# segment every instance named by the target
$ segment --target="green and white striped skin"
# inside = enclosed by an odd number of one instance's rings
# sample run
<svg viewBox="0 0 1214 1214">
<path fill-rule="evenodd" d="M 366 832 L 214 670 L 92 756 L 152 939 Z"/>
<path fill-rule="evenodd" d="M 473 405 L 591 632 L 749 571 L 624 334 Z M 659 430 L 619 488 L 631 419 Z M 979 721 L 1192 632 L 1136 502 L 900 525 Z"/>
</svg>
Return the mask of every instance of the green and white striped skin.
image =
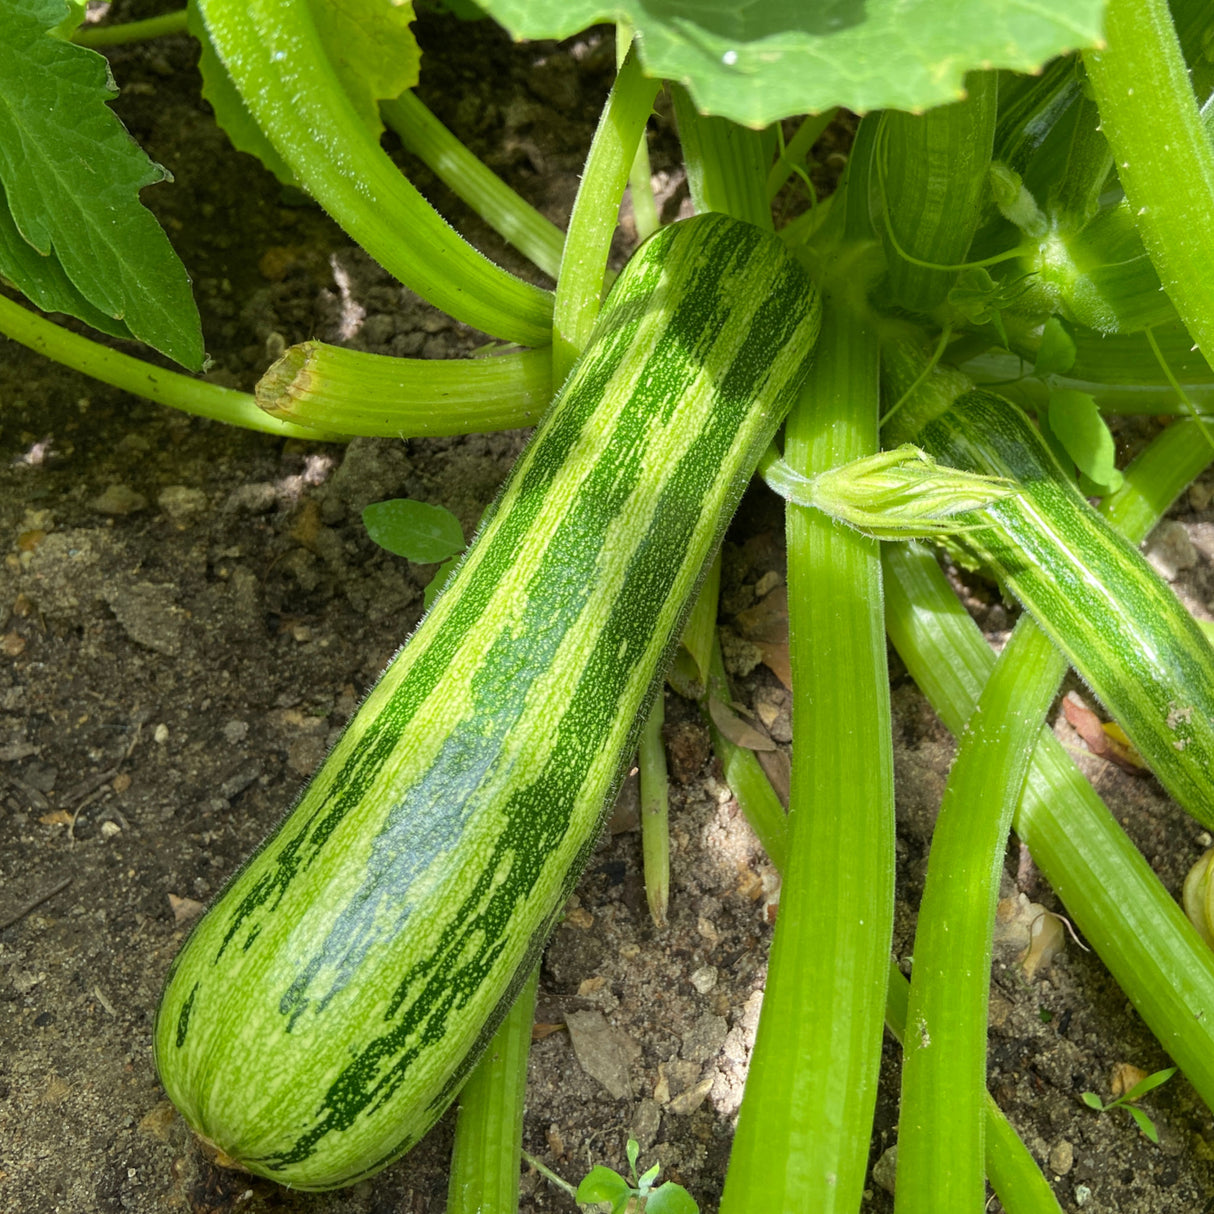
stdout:
<svg viewBox="0 0 1214 1214">
<path fill-rule="evenodd" d="M 705 215 L 665 228 L 636 252 L 606 302 L 588 348 L 542 421 L 455 578 L 379 681 L 292 813 L 222 892 L 174 962 L 158 1013 L 153 1047 L 163 1085 L 192 1128 L 241 1166 L 291 1186 L 320 1190 L 355 1182 L 401 1156 L 443 1112 L 524 979 L 587 858 L 705 567 L 752 471 L 803 381 L 820 320 L 816 290 L 773 235 L 721 215 Z"/>
<path fill-rule="evenodd" d="M 997 526 L 980 526 L 956 536 L 954 541 L 984 564 L 1031 613 L 1122 727 L 1171 796 L 1201 823 L 1214 829 L 1214 651 L 1189 613 L 1141 555 L 1094 510 L 1060 468 L 1027 417 L 1012 404 L 990 393 L 974 391 L 961 394 L 947 411 L 920 429 L 916 441 L 939 460 L 964 469 L 1005 476 L 1019 481 L 1020 493 L 992 504 L 972 521 L 994 520 Z"/>
</svg>

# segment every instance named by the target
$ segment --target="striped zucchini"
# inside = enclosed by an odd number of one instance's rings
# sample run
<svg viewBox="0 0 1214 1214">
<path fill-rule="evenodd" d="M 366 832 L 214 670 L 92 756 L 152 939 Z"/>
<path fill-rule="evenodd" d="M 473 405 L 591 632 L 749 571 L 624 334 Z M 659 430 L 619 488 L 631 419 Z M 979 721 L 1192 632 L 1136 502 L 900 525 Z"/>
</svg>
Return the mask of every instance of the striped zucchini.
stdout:
<svg viewBox="0 0 1214 1214">
<path fill-rule="evenodd" d="M 688 605 L 746 481 L 802 382 L 819 324 L 816 290 L 773 235 L 721 215 L 705 215 L 665 228 L 637 251 L 611 292 L 584 355 L 542 421 L 455 578 L 379 681 L 291 814 L 219 895 L 174 962 L 158 1012 L 154 1044 L 160 1079 L 191 1127 L 238 1165 L 291 1186 L 327 1190 L 370 1175 L 408 1150 L 445 1109 L 533 963 L 591 849 Z"/>
<path fill-rule="evenodd" d="M 1214 652 L 1193 618 L 1135 548 L 1096 513 L 1061 469 L 1023 412 L 993 393 L 963 391 L 946 411 L 920 429 L 916 441 L 940 461 L 963 469 L 1008 477 L 1018 482 L 1020 494 L 994 502 L 954 541 L 987 567 L 1027 609 L 1122 727 L 1172 797 L 1200 822 L 1214 829 Z"/>
</svg>

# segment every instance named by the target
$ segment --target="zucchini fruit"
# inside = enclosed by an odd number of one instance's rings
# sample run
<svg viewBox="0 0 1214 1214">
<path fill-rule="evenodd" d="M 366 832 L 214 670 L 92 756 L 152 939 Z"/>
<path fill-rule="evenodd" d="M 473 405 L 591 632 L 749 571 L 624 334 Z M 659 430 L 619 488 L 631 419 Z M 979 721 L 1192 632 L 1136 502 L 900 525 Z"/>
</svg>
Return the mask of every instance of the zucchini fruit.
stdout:
<svg viewBox="0 0 1214 1214">
<path fill-rule="evenodd" d="M 804 380 L 820 319 L 816 290 L 776 237 L 722 215 L 703 215 L 663 229 L 636 251 L 606 301 L 586 350 L 540 424 L 453 580 L 380 679 L 291 813 L 222 891 L 174 961 L 157 1014 L 153 1045 L 161 1082 L 189 1124 L 232 1163 L 290 1186 L 319 1190 L 352 1183 L 389 1164 L 417 1141 L 448 1105 L 527 976 L 589 854 L 705 568 L 750 474 Z"/>
<path fill-rule="evenodd" d="M 1138 551 L 1092 508 L 1060 466 L 1024 413 L 1006 400 L 986 391 L 965 391 L 917 433 L 916 441 L 937 460 L 968 471 L 1007 477 L 1015 482 L 1019 493 L 993 502 L 981 512 L 956 517 L 974 525 L 955 534 L 953 543 L 992 573 L 1035 619 L 1125 731 L 1168 793 L 1199 822 L 1214 830 L 1214 650 L 1191 615 Z"/>
</svg>

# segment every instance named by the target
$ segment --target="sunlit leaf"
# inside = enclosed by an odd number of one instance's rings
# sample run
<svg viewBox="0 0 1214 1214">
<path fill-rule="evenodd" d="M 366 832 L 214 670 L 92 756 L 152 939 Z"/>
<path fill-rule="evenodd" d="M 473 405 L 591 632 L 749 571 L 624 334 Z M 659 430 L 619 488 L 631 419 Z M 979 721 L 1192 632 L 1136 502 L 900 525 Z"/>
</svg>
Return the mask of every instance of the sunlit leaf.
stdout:
<svg viewBox="0 0 1214 1214">
<path fill-rule="evenodd" d="M 518 38 L 565 38 L 601 21 L 620 21 L 635 29 L 643 63 L 649 74 L 685 83 L 700 110 L 759 127 L 784 117 L 842 106 L 858 112 L 881 108 L 919 110 L 956 100 L 963 95 L 963 78 L 970 70 L 997 67 L 1030 72 L 1062 52 L 1099 43 L 1102 31 L 1103 0 L 1062 0 L 1047 6 L 1028 0 L 851 0 L 765 0 L 760 4 L 738 4 L 715 0 L 480 0 L 481 6 Z"/>
</svg>

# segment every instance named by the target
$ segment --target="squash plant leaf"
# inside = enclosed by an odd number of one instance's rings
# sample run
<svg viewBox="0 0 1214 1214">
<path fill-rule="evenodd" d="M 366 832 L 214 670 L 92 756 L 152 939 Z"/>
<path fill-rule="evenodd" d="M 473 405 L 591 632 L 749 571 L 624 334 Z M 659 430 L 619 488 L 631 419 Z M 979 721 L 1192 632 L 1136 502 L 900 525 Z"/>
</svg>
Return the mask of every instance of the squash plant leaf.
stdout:
<svg viewBox="0 0 1214 1214">
<path fill-rule="evenodd" d="M 699 110 L 759 128 L 787 116 L 842 106 L 860 112 L 881 108 L 919 110 L 959 99 L 966 72 L 984 67 L 1032 71 L 1062 52 L 1101 42 L 1103 0 L 1061 0 L 1046 6 L 1031 0 L 839 0 L 772 0 L 744 5 L 718 0 L 481 0 L 480 5 L 518 38 L 565 38 L 601 21 L 621 21 L 635 30 L 643 63 L 650 74 L 685 82 Z"/>
<path fill-rule="evenodd" d="M 53 35 L 74 13 L 66 0 L 10 0 L 0 6 L 0 180 L 6 200 L 5 234 L 0 237 L 0 270 L 39 303 L 68 311 L 91 323 L 109 317 L 100 327 L 112 333 L 125 331 L 193 370 L 204 360 L 201 327 L 185 269 L 153 215 L 139 202 L 140 189 L 170 176 L 139 149 L 106 103 L 117 94 L 104 57 Z M 17 238 L 27 247 L 14 253 Z"/>
<path fill-rule="evenodd" d="M 331 65 L 345 93 L 369 130 L 377 137 L 384 130 L 377 102 L 394 98 L 417 84 L 421 52 L 409 26 L 415 18 L 411 0 L 302 0 L 308 5 L 322 45 L 326 48 Z M 237 149 L 256 156 L 283 184 L 296 185 L 292 172 L 250 115 L 212 45 L 204 23 L 193 2 L 189 5 L 188 28 L 201 44 L 200 68 L 203 78 L 203 94 L 215 111 L 216 119 Z"/>
</svg>

